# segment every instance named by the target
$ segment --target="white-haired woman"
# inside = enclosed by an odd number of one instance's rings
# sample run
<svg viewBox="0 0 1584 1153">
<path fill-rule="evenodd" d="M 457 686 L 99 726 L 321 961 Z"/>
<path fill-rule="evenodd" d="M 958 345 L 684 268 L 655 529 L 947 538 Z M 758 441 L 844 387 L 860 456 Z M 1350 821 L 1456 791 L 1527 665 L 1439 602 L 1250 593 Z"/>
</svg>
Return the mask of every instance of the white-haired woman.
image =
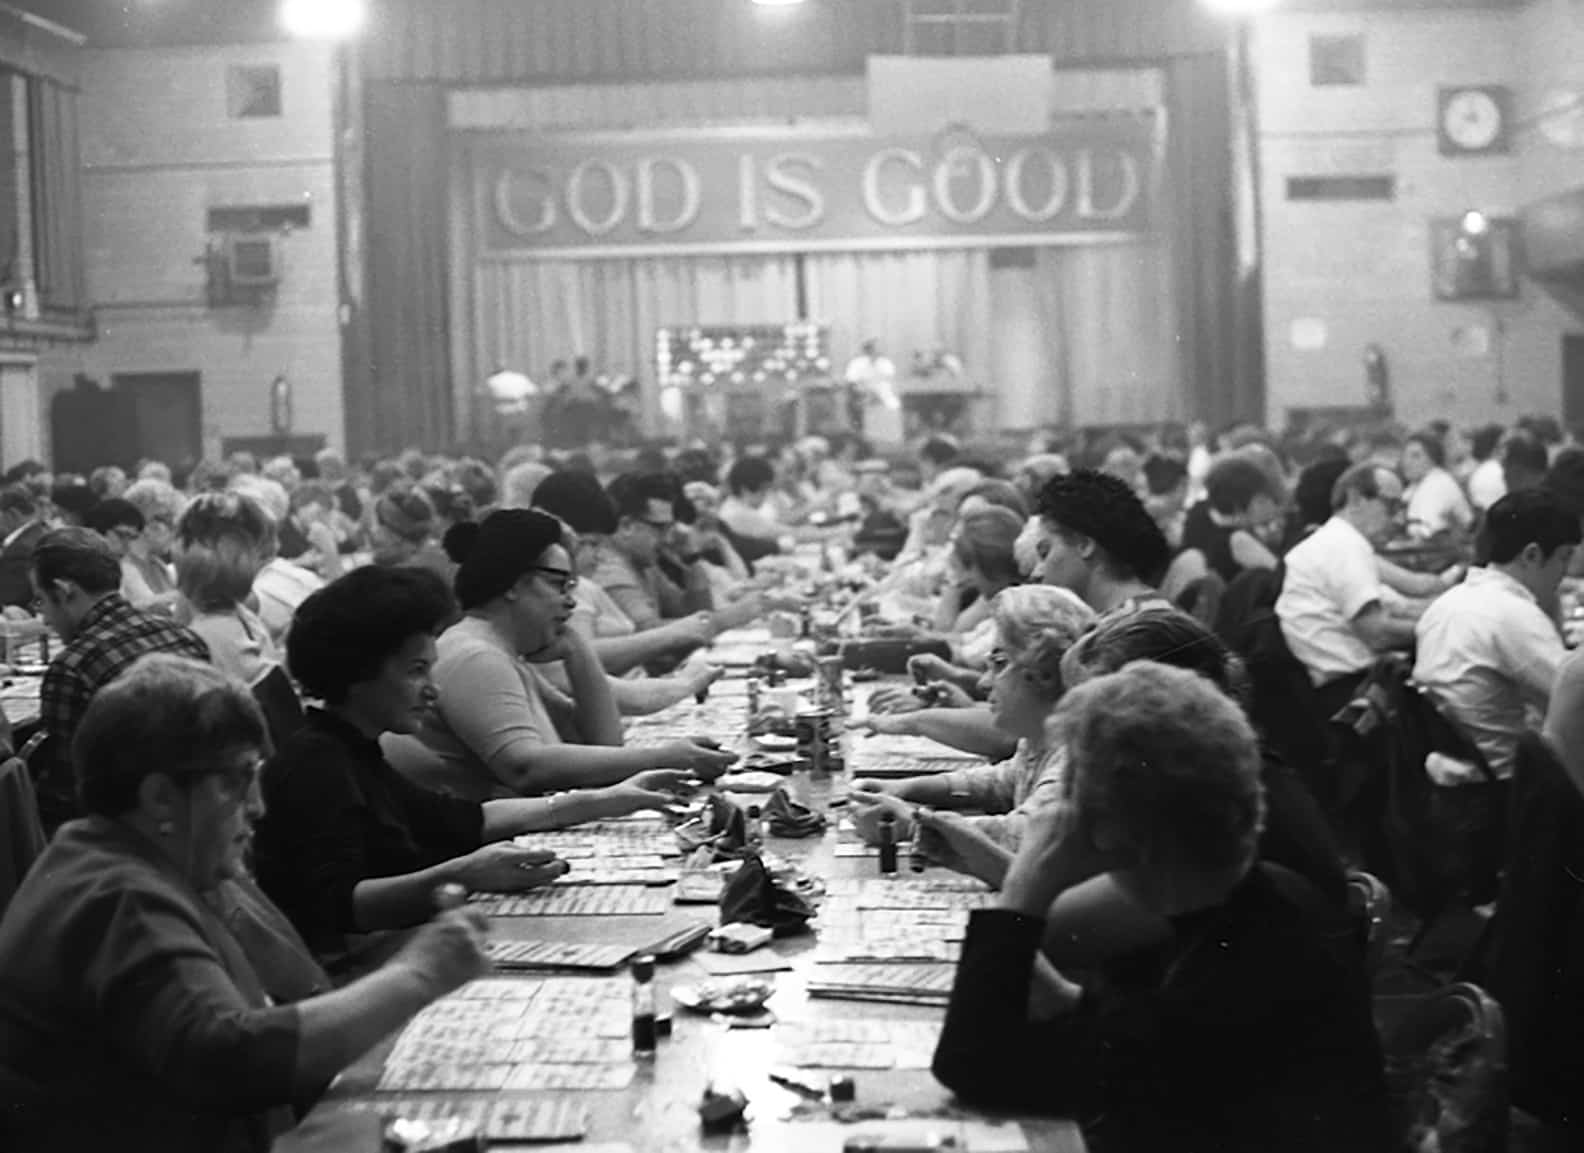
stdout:
<svg viewBox="0 0 1584 1153">
<path fill-rule="evenodd" d="M 1137 1153 L 1169 1148 L 1320 1153 L 1343 1149 L 1382 1153 L 1393 1146 L 1382 1058 L 1360 953 L 1339 911 L 1293 874 L 1255 861 L 1265 808 L 1258 741 L 1237 703 L 1195 672 L 1141 661 L 1071 690 L 1054 721 L 1074 772 L 1063 800 L 1034 816 L 994 908 L 972 913 L 932 1071 L 968 1105 L 1077 1117 L 1090 1148 Z M 1063 892 L 1107 874 L 1168 926 L 1164 938 L 1108 960 L 1068 1011 L 1051 1020 L 1031 1021 L 1027 997 L 1049 912 Z"/>
<path fill-rule="evenodd" d="M 336 1076 L 426 1005 L 486 970 L 481 916 L 464 910 L 441 913 L 379 971 L 333 991 L 286 919 L 251 882 L 245 862 L 253 823 L 263 811 L 258 779 L 267 741 L 265 721 L 248 691 L 212 666 L 173 656 L 154 654 L 97 693 L 76 731 L 72 754 L 85 817 L 63 826 L 18 891 L 0 925 L 0 1146 L 10 1153 L 81 1153 L 105 1149 L 206 1153 L 261 1153 Z"/>
<path fill-rule="evenodd" d="M 862 779 L 852 783 L 853 822 L 864 839 L 876 842 L 882 817 L 889 814 L 897 823 L 897 837 L 910 837 L 914 805 L 943 809 L 972 809 L 989 815 L 973 819 L 980 832 L 995 842 L 1016 845 L 1028 813 L 1059 796 L 1065 781 L 1065 759 L 1060 750 L 1048 750 L 1045 738 L 1046 720 L 1063 695 L 1062 657 L 1095 622 L 1094 612 L 1072 592 L 1051 586 L 1038 585 L 1009 588 L 994 599 L 993 610 L 997 640 L 985 679 L 990 701 L 989 711 L 978 710 L 1006 739 L 1016 742 L 1016 752 L 1004 762 L 884 783 Z M 923 714 L 907 714 L 883 719 L 904 732 L 919 724 Z"/>
<path fill-rule="evenodd" d="M 170 561 L 175 525 L 186 507 L 186 498 L 170 484 L 156 479 L 142 479 L 128 487 L 122 497 L 142 514 L 145 526 L 137 538 L 128 541 L 122 567 L 126 577 L 124 587 L 128 599 L 138 607 L 164 612 L 173 611 L 180 598 Z"/>
</svg>

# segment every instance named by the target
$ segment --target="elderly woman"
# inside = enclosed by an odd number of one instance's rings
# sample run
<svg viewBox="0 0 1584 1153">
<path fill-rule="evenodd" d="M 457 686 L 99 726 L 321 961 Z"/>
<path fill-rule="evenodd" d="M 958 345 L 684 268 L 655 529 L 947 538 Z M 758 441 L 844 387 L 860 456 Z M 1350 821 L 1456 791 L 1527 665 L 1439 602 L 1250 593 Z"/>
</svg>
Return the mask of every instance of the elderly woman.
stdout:
<svg viewBox="0 0 1584 1153">
<path fill-rule="evenodd" d="M 432 503 L 419 487 L 399 481 L 386 489 L 373 504 L 371 534 L 374 563 L 384 565 L 414 565 L 430 569 L 448 583 L 454 575 L 455 567 L 438 543 L 440 523 Z"/>
<path fill-rule="evenodd" d="M 1194 671 L 1241 707 L 1245 685 L 1240 662 L 1217 636 L 1187 614 L 1169 609 L 1147 611 L 1106 619 L 1071 647 L 1062 659 L 1061 678 L 1069 688 L 1141 661 L 1153 661 Z M 1258 846 L 1259 857 L 1303 877 L 1331 907 L 1342 909 L 1346 899 L 1346 883 L 1339 852 L 1318 806 L 1293 771 L 1269 751 L 1263 751 L 1261 768 L 1267 808 Z M 1132 899 L 1113 877 L 1097 877 L 1065 894 L 1051 913 L 1047 952 L 1058 965 L 1091 965 L 1121 951 L 1160 942 L 1170 926 Z M 1000 886 L 1013 857 L 1007 849 L 952 813 L 928 813 L 918 818 L 926 828 L 919 845 L 927 855 Z"/>
<path fill-rule="evenodd" d="M 186 498 L 168 483 L 146 478 L 125 489 L 124 499 L 139 510 L 145 526 L 139 539 L 128 541 L 123 568 L 128 570 L 127 584 L 133 604 L 166 606 L 168 610 L 174 608 L 179 599 L 173 568 L 170 563 L 175 526 L 186 506 Z"/>
<path fill-rule="evenodd" d="M 121 594 L 136 608 L 169 614 L 180 600 L 180 593 L 173 587 L 164 595 L 156 595 L 143 578 L 141 569 L 132 559 L 131 550 L 143 543 L 146 525 L 143 515 L 136 506 L 121 498 L 109 498 L 98 502 L 87 510 L 83 518 L 83 526 L 99 534 L 108 542 L 117 558 L 122 571 Z"/>
<path fill-rule="evenodd" d="M 988 504 L 963 517 L 952 537 L 946 587 L 935 604 L 935 632 L 929 635 L 902 625 L 892 630 L 921 640 L 931 636 L 950 645 L 952 662 L 932 654 L 916 655 L 909 664 L 916 678 L 940 686 L 939 703 L 962 707 L 973 704 L 996 639 L 991 605 L 1001 592 L 1018 583 L 1021 573 L 1016 547 L 1024 527 L 1022 519 L 1008 508 Z M 880 687 L 870 698 L 869 707 L 874 714 L 892 714 L 916 711 L 925 707 L 925 700 L 910 687 L 893 685 Z"/>
<path fill-rule="evenodd" d="M 710 743 L 681 739 L 657 747 L 623 748 L 620 716 L 607 674 L 589 643 L 571 624 L 578 578 L 558 519 L 534 510 L 500 510 L 478 523 L 456 526 L 446 538 L 458 563 L 455 589 L 464 617 L 440 636 L 434 673 L 439 705 L 421 731 L 423 740 L 442 762 L 433 783 L 474 801 L 511 795 L 540 795 L 564 789 L 610 785 L 652 768 L 681 768 L 713 780 L 735 759 Z M 570 692 L 556 690 L 539 666 L 562 661 Z"/>
<path fill-rule="evenodd" d="M 434 705 L 435 634 L 454 616 L 450 595 L 436 576 L 423 569 L 372 566 L 354 571 L 309 598 L 299 611 L 288 642 L 289 669 L 308 695 L 322 702 L 272 759 L 263 776 L 267 815 L 259 826 L 257 859 L 260 882 L 320 955 L 340 953 L 352 935 L 413 926 L 427 917 L 436 885 L 452 881 L 472 890 L 517 891 L 538 887 L 563 874 L 568 866 L 548 853 L 512 844 L 521 834 L 663 806 L 685 785 L 685 773 L 663 771 L 641 774 L 621 784 L 533 799 L 465 800 L 429 790 L 404 778 L 387 762 L 379 744 L 382 735 L 415 733 Z"/>
<path fill-rule="evenodd" d="M 919 804 L 941 809 L 971 809 L 991 815 L 973 820 L 979 832 L 995 841 L 1015 846 L 1027 816 L 1062 795 L 1066 769 L 1061 751 L 1046 748 L 1045 722 L 1063 693 L 1062 657 L 1095 622 L 1094 612 L 1070 591 L 1049 586 L 1024 586 L 1003 591 L 994 601 L 995 646 L 988 675 L 989 720 L 1017 749 L 1005 762 L 883 783 L 864 779 L 852 782 L 853 822 L 864 839 L 876 843 L 880 818 L 888 814 L 896 821 L 899 840 L 912 836 L 912 809 Z"/>
<path fill-rule="evenodd" d="M 1024 518 L 1009 508 L 986 504 L 961 514 L 953 539 L 948 584 L 937 603 L 935 627 L 953 639 L 954 654 L 962 664 L 982 667 L 989 654 L 992 633 L 988 626 L 991 603 L 999 593 L 1019 582 L 1020 574 L 1015 554 L 1015 545 L 1024 525 Z M 964 501 L 965 509 L 975 498 L 971 496 Z"/>
<path fill-rule="evenodd" d="M 325 984 L 283 918 L 246 879 L 243 859 L 261 803 L 257 779 L 266 737 L 263 720 L 247 689 L 208 666 L 181 658 L 152 655 L 98 693 L 76 733 L 73 754 L 85 818 L 64 825 L 24 882 L 0 924 L 0 1144 L 11 1153 L 94 1153 L 107 1149 L 157 1149 L 179 1153 L 262 1153 L 331 1079 L 429 1003 L 484 971 L 481 918 L 463 911 L 448 913 L 418 933 L 384 969 L 342 989 L 292 1000 L 286 987 Z M 288 952 L 314 977 L 285 982 L 275 968 Z M 264 934 L 235 930 L 240 916 L 282 946 L 269 954 L 251 944 Z"/>
<path fill-rule="evenodd" d="M 215 665 L 253 688 L 281 663 L 276 645 L 266 625 L 248 604 L 259 572 L 275 553 L 275 530 L 271 518 L 255 500 L 238 492 L 202 494 L 190 503 L 177 525 L 176 565 L 178 586 L 184 598 L 188 624 L 208 645 Z"/>
<path fill-rule="evenodd" d="M 1142 661 L 1071 690 L 1052 724 L 1074 767 L 1067 798 L 1035 816 L 994 908 L 972 913 L 933 1070 L 967 1104 L 1078 1118 L 1089 1148 L 1105 1153 L 1147 1153 L 1167 1149 L 1324 1153 L 1344 1149 L 1383 1153 L 1393 1146 L 1382 1060 L 1360 953 L 1331 908 L 1294 874 L 1256 862 L 1256 848 L 1264 810 L 1259 745 L 1237 705 L 1193 672 Z M 1163 939 L 1110 959 L 1069 1010 L 1050 1020 L 1030 1021 L 1027 997 L 1049 910 L 1064 893 L 1098 875 L 1109 875 L 1136 902 L 1168 925 Z"/>
<path fill-rule="evenodd" d="M 499 507 L 507 509 L 526 509 L 532 507 L 535 493 L 544 480 L 554 471 L 549 465 L 537 460 L 528 460 L 511 466 L 503 471 Z"/>
</svg>

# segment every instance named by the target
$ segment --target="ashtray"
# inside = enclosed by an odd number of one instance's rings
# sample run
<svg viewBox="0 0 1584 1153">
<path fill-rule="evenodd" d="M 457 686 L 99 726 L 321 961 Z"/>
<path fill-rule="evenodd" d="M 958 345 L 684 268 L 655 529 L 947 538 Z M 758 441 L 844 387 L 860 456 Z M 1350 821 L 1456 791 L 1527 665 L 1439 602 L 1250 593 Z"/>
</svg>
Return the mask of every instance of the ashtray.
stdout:
<svg viewBox="0 0 1584 1153">
<path fill-rule="evenodd" d="M 669 992 L 674 1002 L 694 1011 L 704 1013 L 747 1014 L 760 1011 L 774 991 L 774 986 L 761 980 L 740 979 L 720 981 L 705 981 L 671 986 Z"/>
</svg>

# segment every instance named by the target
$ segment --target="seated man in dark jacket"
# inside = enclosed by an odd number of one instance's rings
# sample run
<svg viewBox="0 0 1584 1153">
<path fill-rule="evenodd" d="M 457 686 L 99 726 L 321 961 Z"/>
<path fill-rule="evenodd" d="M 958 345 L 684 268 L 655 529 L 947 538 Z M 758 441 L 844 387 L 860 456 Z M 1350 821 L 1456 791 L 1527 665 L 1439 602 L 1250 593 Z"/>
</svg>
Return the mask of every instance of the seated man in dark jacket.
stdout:
<svg viewBox="0 0 1584 1153">
<path fill-rule="evenodd" d="M 1391 1146 L 1384 1075 L 1361 958 L 1341 916 L 1296 874 L 1254 860 L 1264 806 L 1259 749 L 1247 721 L 1234 703 L 1195 673 L 1142 661 L 1072 689 L 1054 721 L 1066 742 L 1073 773 L 1068 801 L 1032 821 L 995 908 L 973 913 L 933 1069 L 942 1082 L 971 1104 L 1074 1116 L 1094 1153 L 1202 1153 L 1382 1153 Z M 1117 878 L 1134 899 L 1171 923 L 1169 939 L 1110 959 L 1064 1013 L 1047 1022 L 1028 1020 L 1030 980 L 1049 909 L 1059 894 L 1103 872 Z"/>
</svg>

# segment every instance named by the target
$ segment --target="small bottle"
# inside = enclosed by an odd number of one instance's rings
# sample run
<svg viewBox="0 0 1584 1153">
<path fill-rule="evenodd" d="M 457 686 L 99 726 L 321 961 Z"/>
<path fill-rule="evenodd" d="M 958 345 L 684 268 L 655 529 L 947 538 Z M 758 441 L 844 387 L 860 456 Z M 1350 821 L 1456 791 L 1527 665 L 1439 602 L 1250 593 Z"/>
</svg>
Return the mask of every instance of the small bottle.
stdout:
<svg viewBox="0 0 1584 1153">
<path fill-rule="evenodd" d="M 641 1059 L 654 1057 L 657 1044 L 656 1004 L 654 983 L 655 961 L 653 955 L 641 954 L 632 959 L 631 970 L 634 982 L 633 991 L 632 1035 L 634 1056 Z"/>
<path fill-rule="evenodd" d="M 882 875 L 893 876 L 897 873 L 898 863 L 897 830 L 895 817 L 888 812 L 880 817 L 878 828 L 879 846 L 879 868 Z"/>
<path fill-rule="evenodd" d="M 762 848 L 764 840 L 764 831 L 762 817 L 762 811 L 759 806 L 750 806 L 746 811 L 746 823 L 745 834 L 749 847 L 756 851 Z"/>
</svg>

